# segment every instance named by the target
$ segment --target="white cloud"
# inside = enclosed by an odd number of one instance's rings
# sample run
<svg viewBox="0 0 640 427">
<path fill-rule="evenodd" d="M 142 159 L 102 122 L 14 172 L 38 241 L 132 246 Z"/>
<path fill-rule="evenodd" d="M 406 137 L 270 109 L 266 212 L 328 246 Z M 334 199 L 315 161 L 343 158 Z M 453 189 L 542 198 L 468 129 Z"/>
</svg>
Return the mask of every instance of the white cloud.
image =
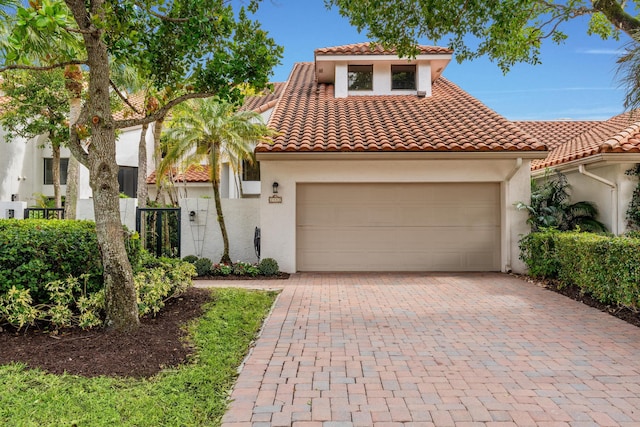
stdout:
<svg viewBox="0 0 640 427">
<path fill-rule="evenodd" d="M 595 55 L 623 55 L 625 52 L 621 50 L 617 49 L 588 49 L 586 50 L 579 50 L 578 53 L 581 53 Z"/>
</svg>

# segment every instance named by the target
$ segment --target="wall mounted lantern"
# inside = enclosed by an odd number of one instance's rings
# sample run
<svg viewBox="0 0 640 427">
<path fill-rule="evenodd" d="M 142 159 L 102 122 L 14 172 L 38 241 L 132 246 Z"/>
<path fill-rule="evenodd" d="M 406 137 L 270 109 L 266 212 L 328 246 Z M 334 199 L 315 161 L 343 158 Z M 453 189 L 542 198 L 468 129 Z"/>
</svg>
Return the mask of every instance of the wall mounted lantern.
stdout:
<svg viewBox="0 0 640 427">
<path fill-rule="evenodd" d="M 279 186 L 278 182 L 273 182 L 272 187 L 273 195 L 268 198 L 269 203 L 282 203 L 282 197 L 278 195 L 277 196 Z"/>
</svg>

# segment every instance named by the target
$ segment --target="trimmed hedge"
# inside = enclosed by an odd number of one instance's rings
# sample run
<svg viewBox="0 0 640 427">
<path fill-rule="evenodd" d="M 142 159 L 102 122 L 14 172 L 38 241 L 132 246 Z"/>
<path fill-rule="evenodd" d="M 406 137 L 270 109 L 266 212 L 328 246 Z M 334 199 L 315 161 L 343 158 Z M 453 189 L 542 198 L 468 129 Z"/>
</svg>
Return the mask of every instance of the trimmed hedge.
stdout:
<svg viewBox="0 0 640 427">
<path fill-rule="evenodd" d="M 29 290 L 34 303 L 50 303 L 45 286 L 51 282 L 84 275 L 86 279 L 86 292 L 91 293 L 102 288 L 103 272 L 95 228 L 95 223 L 91 221 L 49 220 L 0 220 L 0 294 L 4 294 L 12 287 Z M 134 268 L 138 265 L 141 251 L 139 238 L 136 233 L 130 233 L 126 245 L 130 260 Z"/>
<path fill-rule="evenodd" d="M 602 303 L 626 307 L 636 310 L 640 308 L 640 239 L 627 237 L 614 237 L 588 233 L 546 231 L 528 234 L 520 242 L 521 258 L 529 268 L 529 274 L 534 277 L 560 280 L 560 285 L 577 285 L 583 292 L 591 295 Z"/>
</svg>

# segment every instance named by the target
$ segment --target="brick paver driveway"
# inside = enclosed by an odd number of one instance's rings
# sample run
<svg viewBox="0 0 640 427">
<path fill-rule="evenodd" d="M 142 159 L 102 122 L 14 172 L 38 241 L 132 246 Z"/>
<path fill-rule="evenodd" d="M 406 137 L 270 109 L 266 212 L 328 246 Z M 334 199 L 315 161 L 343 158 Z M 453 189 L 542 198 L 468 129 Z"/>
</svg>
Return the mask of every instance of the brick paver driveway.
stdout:
<svg viewBox="0 0 640 427">
<path fill-rule="evenodd" d="M 640 426 L 640 329 L 574 301 L 511 276 L 498 274 L 299 274 L 280 284 L 285 287 L 254 349 L 243 368 L 232 396 L 233 401 L 223 420 L 224 427 L 295 426 L 301 427 L 378 426 L 610 426 L 615 425 Z M 272 287 L 275 282 L 261 282 Z"/>
</svg>

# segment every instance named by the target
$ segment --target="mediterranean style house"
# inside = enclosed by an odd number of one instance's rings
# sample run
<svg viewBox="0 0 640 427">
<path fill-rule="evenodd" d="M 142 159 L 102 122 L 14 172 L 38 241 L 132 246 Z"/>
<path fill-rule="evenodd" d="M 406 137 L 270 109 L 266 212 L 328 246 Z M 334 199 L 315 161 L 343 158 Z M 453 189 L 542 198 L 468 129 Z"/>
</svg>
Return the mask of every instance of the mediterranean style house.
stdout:
<svg viewBox="0 0 640 427">
<path fill-rule="evenodd" d="M 230 209 L 227 218 L 244 234 L 259 226 L 261 233 L 261 256 L 275 258 L 283 271 L 525 271 L 519 257 L 518 240 L 529 231 L 526 213 L 515 208 L 517 202 L 530 200 L 530 178 L 540 179 L 549 167 L 564 172 L 572 185 L 574 199 L 595 201 L 601 212 L 601 220 L 616 234 L 626 230 L 625 212 L 637 181 L 624 173 L 640 161 L 640 121 L 631 112 L 603 121 L 508 121 L 442 76 L 454 52 L 442 47 L 420 46 L 418 56 L 409 60 L 369 42 L 317 49 L 314 62 L 296 64 L 286 82 L 274 84 L 272 90 L 248 98 L 242 108 L 258 112 L 277 133 L 272 142 L 256 146 L 257 165 L 245 165 L 239 173 L 227 163 L 223 164 L 221 193 Z M 183 207 L 198 215 L 183 218 L 183 229 L 198 237 L 181 254 L 193 253 L 215 259 L 217 249 L 201 249 L 219 237 L 205 233 L 199 210 L 212 193 L 207 166 L 189 168 L 174 176 Z M 31 159 L 16 169 L 18 155 L 0 156 L 0 163 L 12 157 L 11 178 L 0 176 L 2 200 L 15 193 L 21 198 L 41 190 L 46 194 L 46 149 L 23 157 Z M 138 130 L 132 128 L 120 136 L 118 160 L 123 169 L 136 167 Z M 150 160 L 148 183 L 152 198 L 156 175 Z M 245 245 L 253 252 L 247 236 Z"/>
</svg>

